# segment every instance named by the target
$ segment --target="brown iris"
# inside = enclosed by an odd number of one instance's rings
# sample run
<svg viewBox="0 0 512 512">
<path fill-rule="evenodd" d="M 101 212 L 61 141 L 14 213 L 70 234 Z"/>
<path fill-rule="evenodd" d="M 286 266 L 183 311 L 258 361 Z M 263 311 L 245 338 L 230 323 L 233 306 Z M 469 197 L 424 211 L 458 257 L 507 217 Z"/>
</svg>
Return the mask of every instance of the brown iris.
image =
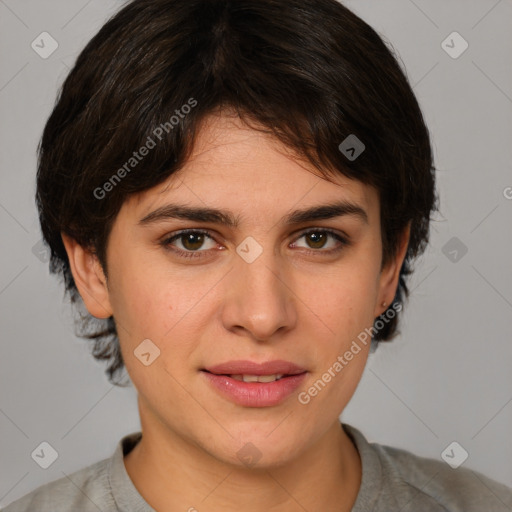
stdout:
<svg viewBox="0 0 512 512">
<path fill-rule="evenodd" d="M 205 235 L 201 233 L 189 233 L 181 235 L 183 245 L 185 249 L 193 251 L 194 250 L 200 249 L 204 242 Z"/>
<path fill-rule="evenodd" d="M 320 248 L 324 246 L 325 244 L 326 239 L 328 235 L 325 233 L 310 232 L 312 233 L 306 233 L 305 236 L 309 238 L 309 240 L 313 239 L 313 248 Z"/>
</svg>

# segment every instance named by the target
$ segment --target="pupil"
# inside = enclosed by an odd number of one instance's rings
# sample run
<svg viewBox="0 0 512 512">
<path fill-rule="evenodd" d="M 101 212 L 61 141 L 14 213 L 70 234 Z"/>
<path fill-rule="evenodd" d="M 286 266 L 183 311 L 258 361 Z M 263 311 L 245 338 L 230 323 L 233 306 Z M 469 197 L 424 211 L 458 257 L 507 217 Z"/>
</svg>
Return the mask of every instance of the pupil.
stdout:
<svg viewBox="0 0 512 512">
<path fill-rule="evenodd" d="M 319 245 L 314 245 L 315 248 L 321 247 L 323 246 L 323 242 L 325 242 L 324 237 L 325 239 L 325 234 L 311 233 L 307 235 L 313 239 L 313 244 L 317 244 Z M 315 238 L 317 239 L 315 243 Z"/>
<path fill-rule="evenodd" d="M 204 235 L 197 233 L 199 234 L 189 233 L 191 234 L 184 235 L 184 242 L 183 244 L 185 248 L 191 250 L 200 248 L 203 242 Z M 193 243 L 194 238 L 198 238 L 198 243 L 197 241 L 195 245 L 194 242 Z"/>
</svg>

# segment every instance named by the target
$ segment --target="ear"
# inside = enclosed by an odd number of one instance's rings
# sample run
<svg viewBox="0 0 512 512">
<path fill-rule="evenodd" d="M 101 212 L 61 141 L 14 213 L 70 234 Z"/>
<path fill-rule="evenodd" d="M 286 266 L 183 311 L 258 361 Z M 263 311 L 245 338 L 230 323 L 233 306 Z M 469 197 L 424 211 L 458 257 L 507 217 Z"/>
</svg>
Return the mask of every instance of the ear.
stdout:
<svg viewBox="0 0 512 512">
<path fill-rule="evenodd" d="M 400 274 L 400 270 L 407 251 L 410 235 L 410 230 L 411 224 L 410 221 L 402 233 L 400 243 L 395 256 L 381 272 L 379 279 L 379 288 L 378 299 L 375 308 L 374 317 L 381 315 L 388 308 L 396 293 Z M 385 302 L 386 306 L 381 305 Z"/>
<path fill-rule="evenodd" d="M 107 281 L 102 268 L 95 254 L 79 245 L 76 241 L 63 233 L 61 235 L 68 257 L 72 274 L 76 285 L 84 303 L 90 314 L 97 318 L 109 318 L 113 313 L 110 302 Z"/>
</svg>

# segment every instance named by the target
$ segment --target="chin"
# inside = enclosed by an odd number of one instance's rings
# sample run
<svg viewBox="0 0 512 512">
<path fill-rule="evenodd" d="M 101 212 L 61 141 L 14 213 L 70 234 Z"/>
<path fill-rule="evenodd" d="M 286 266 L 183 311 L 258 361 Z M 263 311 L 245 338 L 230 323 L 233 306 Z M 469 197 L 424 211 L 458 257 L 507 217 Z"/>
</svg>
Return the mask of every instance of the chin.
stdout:
<svg viewBox="0 0 512 512">
<path fill-rule="evenodd" d="M 218 449 L 214 451 L 209 446 L 209 452 L 216 458 L 222 462 L 242 468 L 246 468 L 251 470 L 276 468 L 292 462 L 306 447 L 300 433 L 295 435 L 288 430 L 283 429 L 281 433 L 277 433 L 278 428 L 272 433 L 272 428 L 277 428 L 274 421 L 273 427 L 261 432 L 251 428 L 241 429 L 234 438 L 227 436 L 225 443 L 220 443 L 216 445 Z"/>
</svg>

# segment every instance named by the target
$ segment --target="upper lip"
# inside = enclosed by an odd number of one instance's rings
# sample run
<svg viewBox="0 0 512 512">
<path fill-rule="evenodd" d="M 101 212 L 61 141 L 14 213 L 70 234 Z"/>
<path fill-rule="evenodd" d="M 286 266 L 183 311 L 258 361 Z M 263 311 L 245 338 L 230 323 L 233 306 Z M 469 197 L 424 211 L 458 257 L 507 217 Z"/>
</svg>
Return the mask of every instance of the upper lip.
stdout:
<svg viewBox="0 0 512 512">
<path fill-rule="evenodd" d="M 252 375 L 259 376 L 279 374 L 288 375 L 293 375 L 303 373 L 307 370 L 291 362 L 280 360 L 276 360 L 260 363 L 247 360 L 233 360 L 216 365 L 203 368 L 208 372 L 220 375 Z"/>
</svg>

